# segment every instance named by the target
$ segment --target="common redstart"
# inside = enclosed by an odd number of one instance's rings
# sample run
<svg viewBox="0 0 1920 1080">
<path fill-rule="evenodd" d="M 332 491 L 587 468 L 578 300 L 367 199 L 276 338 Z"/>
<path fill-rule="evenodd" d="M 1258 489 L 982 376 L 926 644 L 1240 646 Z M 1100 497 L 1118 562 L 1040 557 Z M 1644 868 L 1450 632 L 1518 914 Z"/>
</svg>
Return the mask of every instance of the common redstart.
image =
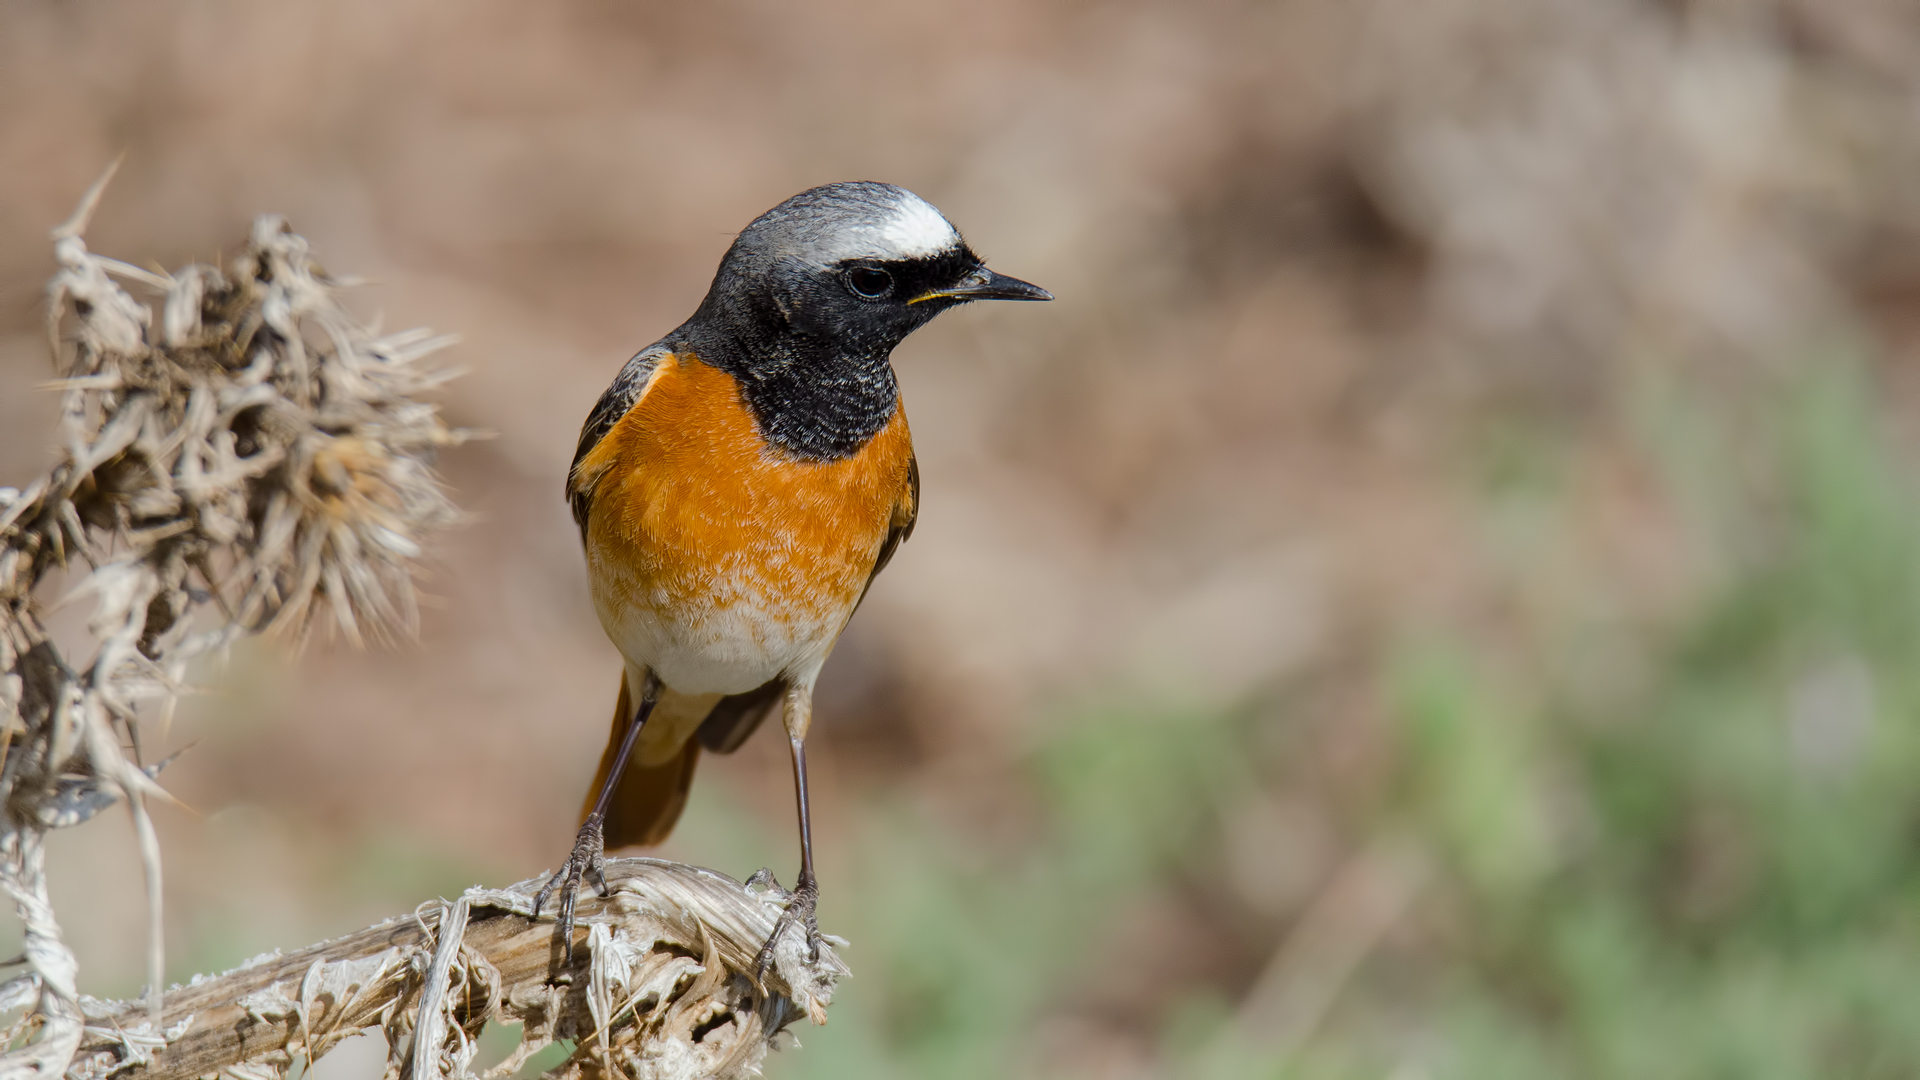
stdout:
<svg viewBox="0 0 1920 1080">
<path fill-rule="evenodd" d="M 758 960 L 764 972 L 775 942 L 799 921 L 816 956 L 819 942 L 805 751 L 813 688 L 830 651 L 874 579 L 915 526 L 921 484 L 890 351 L 940 312 L 976 299 L 1051 300 L 1045 289 L 990 271 L 941 212 L 908 190 L 882 183 L 850 181 L 796 194 L 751 222 L 731 244 L 704 300 L 689 320 L 627 362 L 584 423 L 565 490 L 583 539 L 594 609 L 626 663 L 610 734 L 571 855 L 535 898 L 535 914 L 560 889 L 559 937 L 570 956 L 575 898 L 583 875 L 605 892 L 604 849 L 662 842 L 682 812 L 702 747 L 723 754 L 737 749 L 775 707 L 781 708 L 792 754 L 800 840 L 799 881 Z"/>
</svg>

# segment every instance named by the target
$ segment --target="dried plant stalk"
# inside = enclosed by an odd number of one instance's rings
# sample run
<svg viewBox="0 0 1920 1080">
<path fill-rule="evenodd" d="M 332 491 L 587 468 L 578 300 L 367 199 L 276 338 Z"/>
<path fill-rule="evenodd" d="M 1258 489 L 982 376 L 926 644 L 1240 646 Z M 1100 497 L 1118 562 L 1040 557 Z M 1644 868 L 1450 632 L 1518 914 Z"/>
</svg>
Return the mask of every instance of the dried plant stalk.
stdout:
<svg viewBox="0 0 1920 1080">
<path fill-rule="evenodd" d="M 52 470 L 23 490 L 0 489 L 0 878 L 24 921 L 27 974 L 0 987 L 0 1010 L 25 1010 L 0 1036 L 0 1074 L 59 1075 L 83 1036 L 75 967 L 47 897 L 44 836 L 124 799 L 134 817 L 149 893 L 149 1013 L 160 1015 L 160 856 L 144 800 L 165 795 L 142 751 L 141 707 L 163 727 L 191 663 L 249 633 L 277 628 L 297 638 L 325 617 L 352 640 L 408 634 L 416 620 L 413 572 L 424 536 L 456 513 L 428 465 L 432 453 L 463 438 L 414 396 L 446 377 L 416 362 L 448 340 L 420 331 L 377 337 L 347 313 L 301 238 L 276 217 L 259 218 L 244 251 L 225 269 L 197 264 L 168 276 L 91 254 L 81 235 L 107 180 L 104 176 L 54 238 L 58 271 L 49 285 L 49 326 L 63 390 L 62 457 Z M 40 590 L 63 571 L 74 584 L 67 598 L 91 599 L 95 653 L 77 666 L 63 658 L 43 626 Z M 115 279 L 135 281 L 158 294 L 158 308 L 134 299 Z"/>
<path fill-rule="evenodd" d="M 618 859 L 607 864 L 610 897 L 583 896 L 573 967 L 563 969 L 551 915 L 531 919 L 531 898 L 545 878 L 535 878 L 503 890 L 472 890 L 456 900 L 288 955 L 259 958 L 240 969 L 169 991 L 160 1036 L 129 1033 L 140 1003 L 82 1001 L 88 1033 L 69 1075 L 177 1080 L 216 1073 L 245 1077 L 282 1074 L 294 1060 L 313 1061 L 356 1032 L 378 1029 L 389 1042 L 389 1080 L 469 1076 L 478 1034 L 489 1020 L 523 1024 L 522 1042 L 512 1055 L 482 1075 L 488 1080 L 512 1076 L 534 1052 L 560 1039 L 573 1042 L 573 1052 L 548 1076 L 686 1080 L 753 1075 L 781 1029 L 803 1016 L 820 1023 L 836 982 L 847 971 L 828 945 L 811 961 L 797 934 L 785 938 L 762 988 L 753 979 L 754 961 L 786 898 L 778 889 L 757 889 L 712 872 L 650 859 Z"/>
</svg>

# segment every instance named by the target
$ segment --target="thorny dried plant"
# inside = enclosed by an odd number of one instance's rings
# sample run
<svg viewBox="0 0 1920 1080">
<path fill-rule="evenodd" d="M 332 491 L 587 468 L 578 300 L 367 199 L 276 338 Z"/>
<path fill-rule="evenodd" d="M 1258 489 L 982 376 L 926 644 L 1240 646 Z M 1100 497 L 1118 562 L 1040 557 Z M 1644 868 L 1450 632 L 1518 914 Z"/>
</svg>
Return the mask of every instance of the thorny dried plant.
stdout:
<svg viewBox="0 0 1920 1080">
<path fill-rule="evenodd" d="M 759 950 L 789 898 L 764 872 L 744 884 L 714 872 L 652 859 L 612 859 L 606 867 L 610 896 L 583 896 L 579 912 L 583 943 L 567 966 L 555 941 L 553 915 L 532 918 L 533 897 L 545 873 L 504 890 L 475 888 L 351 935 L 286 954 L 261 956 L 232 971 L 170 990 L 160 1026 L 129 1025 L 139 1005 L 82 998 L 87 1034 L 66 1072 L 70 1080 L 182 1080 L 218 1074 L 246 1080 L 279 1080 L 298 1062 L 312 1062 L 361 1031 L 374 1031 L 388 1044 L 386 1080 L 507 1080 L 547 1046 L 572 1043 L 571 1052 L 545 1074 L 552 1080 L 727 1080 L 754 1075 L 781 1032 L 802 1019 L 822 1024 L 836 984 L 848 971 L 828 944 L 813 957 L 803 935 L 783 936 L 764 978 L 757 973 Z M 521 1026 L 521 1042 L 507 1057 L 476 1075 L 477 1038 L 490 1022 Z"/>
<path fill-rule="evenodd" d="M 423 536 L 456 516 L 429 464 L 433 453 L 464 438 L 415 397 L 448 376 L 417 362 L 448 341 L 420 330 L 378 337 L 339 305 L 336 283 L 310 259 L 307 242 L 274 216 L 258 218 L 243 253 L 225 267 L 194 265 L 167 276 L 93 254 L 81 235 L 108 178 L 103 177 L 54 236 L 57 271 L 49 286 L 48 324 L 63 392 L 61 460 L 23 490 L 0 489 L 0 882 L 24 921 L 26 973 L 0 986 L 0 1016 L 25 1010 L 0 1036 L 0 1076 L 63 1074 L 85 1034 L 75 963 L 49 903 L 43 848 L 48 831 L 81 823 L 119 800 L 130 808 L 142 852 L 149 904 L 148 1015 L 157 1028 L 161 1004 L 161 864 L 145 800 L 166 797 L 142 740 L 141 710 L 162 732 L 193 660 L 222 651 L 242 635 L 273 630 L 295 638 L 326 622 L 354 641 L 404 636 L 417 622 L 413 579 Z M 60 655 L 43 621 L 42 589 L 61 573 L 77 581 L 66 597 L 92 601 L 93 655 L 77 665 Z M 115 278 L 154 290 L 157 306 L 135 299 Z"/>
</svg>

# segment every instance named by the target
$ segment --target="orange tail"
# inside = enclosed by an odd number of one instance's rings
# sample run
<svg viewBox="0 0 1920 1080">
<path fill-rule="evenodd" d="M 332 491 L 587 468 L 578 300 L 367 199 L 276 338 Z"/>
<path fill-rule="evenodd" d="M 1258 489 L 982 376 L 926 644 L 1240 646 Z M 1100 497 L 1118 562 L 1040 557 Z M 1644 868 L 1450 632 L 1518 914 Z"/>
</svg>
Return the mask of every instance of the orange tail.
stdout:
<svg viewBox="0 0 1920 1080">
<path fill-rule="evenodd" d="M 700 753 L 699 741 L 689 738 L 677 757 L 658 765 L 648 766 L 630 760 L 610 803 L 604 826 L 605 847 L 610 850 L 631 845 L 653 845 L 663 842 L 671 832 L 685 806 Z M 610 738 L 582 808 L 582 820 L 589 814 L 629 725 L 633 705 L 624 673 Z"/>
</svg>

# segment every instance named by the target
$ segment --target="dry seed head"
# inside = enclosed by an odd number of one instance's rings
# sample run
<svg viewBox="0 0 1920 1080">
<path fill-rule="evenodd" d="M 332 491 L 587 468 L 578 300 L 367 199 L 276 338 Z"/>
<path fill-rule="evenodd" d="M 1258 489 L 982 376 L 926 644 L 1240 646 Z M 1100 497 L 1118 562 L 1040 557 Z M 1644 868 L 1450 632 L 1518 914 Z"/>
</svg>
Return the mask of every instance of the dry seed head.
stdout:
<svg viewBox="0 0 1920 1080">
<path fill-rule="evenodd" d="M 134 814 L 150 899 L 149 971 L 159 986 L 159 855 L 144 797 L 165 795 L 140 759 L 142 705 L 158 704 L 163 724 L 193 658 L 222 649 L 244 633 L 271 629 L 299 639 L 317 624 L 331 624 L 353 641 L 410 634 L 417 622 L 414 574 L 427 536 L 457 516 L 431 466 L 434 453 L 465 438 L 414 397 L 447 377 L 418 363 L 449 340 L 419 331 L 377 337 L 340 306 L 336 287 L 309 257 L 307 243 L 276 217 L 261 217 L 229 271 L 199 264 L 165 276 L 92 254 L 83 241 L 85 223 L 105 178 L 54 236 L 57 271 L 49 286 L 48 328 L 61 372 L 63 459 L 44 477 L 0 495 L 0 885 L 24 916 L 29 973 L 0 989 L 37 1001 L 0 1040 L 0 1076 L 25 1068 L 60 1074 L 84 1027 L 73 988 L 74 963 L 47 900 L 41 841 L 46 829 L 74 824 L 121 800 Z M 40 619 L 38 588 L 59 568 L 81 569 L 87 570 L 67 597 L 91 602 L 95 655 L 78 665 L 61 658 Z M 123 289 L 115 278 L 137 281 L 159 293 L 158 310 Z"/>
</svg>

